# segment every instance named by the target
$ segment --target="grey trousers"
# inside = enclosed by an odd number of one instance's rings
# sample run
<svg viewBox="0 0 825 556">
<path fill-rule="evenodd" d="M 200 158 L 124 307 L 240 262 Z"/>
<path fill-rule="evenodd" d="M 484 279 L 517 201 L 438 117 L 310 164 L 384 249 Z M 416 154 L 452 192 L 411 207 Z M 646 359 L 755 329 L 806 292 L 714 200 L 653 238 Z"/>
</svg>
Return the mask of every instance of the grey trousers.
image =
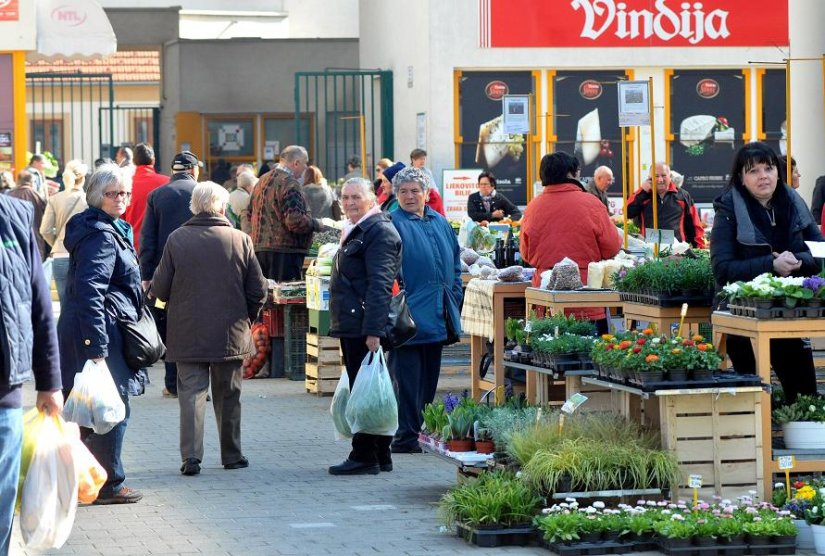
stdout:
<svg viewBox="0 0 825 556">
<path fill-rule="evenodd" d="M 243 456 L 241 449 L 241 406 L 240 401 L 242 377 L 242 361 L 228 361 L 230 362 L 177 363 L 178 398 L 180 410 L 180 447 L 182 462 L 191 457 L 203 462 L 203 442 L 205 405 L 211 377 L 213 406 L 216 418 L 220 442 L 221 461 L 223 465 L 239 462 Z"/>
</svg>

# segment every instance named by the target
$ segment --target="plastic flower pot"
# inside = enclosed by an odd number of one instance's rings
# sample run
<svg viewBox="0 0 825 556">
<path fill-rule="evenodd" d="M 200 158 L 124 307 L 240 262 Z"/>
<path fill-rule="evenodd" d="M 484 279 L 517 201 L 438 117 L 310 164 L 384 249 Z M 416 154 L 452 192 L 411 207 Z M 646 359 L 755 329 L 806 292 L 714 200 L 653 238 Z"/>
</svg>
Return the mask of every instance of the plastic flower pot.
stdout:
<svg viewBox="0 0 825 556">
<path fill-rule="evenodd" d="M 825 423 L 802 421 L 789 422 L 782 425 L 786 449 L 825 449 Z"/>
<path fill-rule="evenodd" d="M 692 371 L 693 379 L 695 381 L 709 381 L 713 379 L 713 369 L 696 369 Z"/>
<path fill-rule="evenodd" d="M 492 441 L 476 441 L 475 444 L 476 451 L 481 454 L 491 454 L 495 452 L 495 443 Z"/>
<path fill-rule="evenodd" d="M 796 547 L 802 550 L 814 550 L 814 545 L 813 534 L 811 526 L 803 519 L 795 519 L 793 521 L 797 528 Z"/>
<path fill-rule="evenodd" d="M 668 371 L 667 375 L 669 381 L 676 382 L 683 382 L 687 381 L 688 371 L 685 369 L 673 369 Z"/>
<path fill-rule="evenodd" d="M 460 439 L 458 440 L 454 439 L 448 441 L 447 449 L 452 452 L 466 452 L 473 451 L 473 439 Z"/>
<path fill-rule="evenodd" d="M 639 371 L 638 376 L 639 382 L 643 385 L 650 383 L 657 382 L 662 382 L 664 375 L 663 371 Z"/>
<path fill-rule="evenodd" d="M 817 554 L 825 555 L 825 526 L 821 525 L 811 524 L 811 528 L 813 536 L 814 548 Z"/>
</svg>

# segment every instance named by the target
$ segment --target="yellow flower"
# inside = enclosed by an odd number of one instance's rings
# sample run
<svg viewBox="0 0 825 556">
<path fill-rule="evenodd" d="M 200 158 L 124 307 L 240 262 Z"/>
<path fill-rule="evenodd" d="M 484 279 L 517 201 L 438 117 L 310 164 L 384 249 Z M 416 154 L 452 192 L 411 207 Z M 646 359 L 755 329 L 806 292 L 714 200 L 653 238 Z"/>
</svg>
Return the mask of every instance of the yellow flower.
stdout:
<svg viewBox="0 0 825 556">
<path fill-rule="evenodd" d="M 605 334 L 601 335 L 602 340 L 609 341 L 613 340 L 614 338 L 614 336 L 610 334 Z"/>
<path fill-rule="evenodd" d="M 816 492 L 811 486 L 806 485 L 796 491 L 795 498 L 802 500 L 807 500 L 811 499 L 815 496 Z"/>
</svg>

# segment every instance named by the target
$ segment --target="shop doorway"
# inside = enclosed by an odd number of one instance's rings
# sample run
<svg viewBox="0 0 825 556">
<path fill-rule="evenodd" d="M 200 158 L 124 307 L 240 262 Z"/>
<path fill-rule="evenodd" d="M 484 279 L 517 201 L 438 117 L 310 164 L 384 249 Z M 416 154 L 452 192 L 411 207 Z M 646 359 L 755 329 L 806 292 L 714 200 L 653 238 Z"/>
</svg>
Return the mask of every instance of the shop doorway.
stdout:
<svg viewBox="0 0 825 556">
<path fill-rule="evenodd" d="M 162 151 L 160 135 L 160 108 L 156 106 L 104 106 L 99 109 L 99 119 L 102 123 L 101 149 L 113 152 L 120 146 L 134 147 L 137 143 L 148 143 L 153 147 L 156 157 L 155 168 L 159 170 L 163 167 L 160 157 Z"/>
<path fill-rule="evenodd" d="M 293 122 L 297 144 L 307 145 L 309 152 L 314 154 L 313 161 L 323 172 L 331 183 L 346 175 L 347 160 L 364 155 L 367 175 L 371 177 L 371 170 L 376 161 L 385 157 L 394 158 L 392 71 L 348 70 L 329 70 L 322 72 L 299 72 L 295 74 L 295 113 Z M 309 113 L 313 116 L 307 121 L 305 116 Z"/>
</svg>

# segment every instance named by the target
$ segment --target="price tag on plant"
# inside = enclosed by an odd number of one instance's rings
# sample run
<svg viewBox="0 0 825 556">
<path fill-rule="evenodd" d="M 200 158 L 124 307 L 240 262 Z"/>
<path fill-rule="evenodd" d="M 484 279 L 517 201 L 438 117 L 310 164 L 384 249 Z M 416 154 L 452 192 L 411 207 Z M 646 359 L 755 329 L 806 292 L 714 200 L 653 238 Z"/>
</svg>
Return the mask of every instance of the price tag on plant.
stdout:
<svg viewBox="0 0 825 556">
<path fill-rule="evenodd" d="M 702 476 L 697 474 L 691 474 L 689 478 L 689 487 L 692 489 L 697 489 L 702 487 Z"/>
<path fill-rule="evenodd" d="M 527 319 L 524 326 L 524 331 L 528 333 L 532 331 L 532 321 L 528 319 Z"/>
<path fill-rule="evenodd" d="M 585 402 L 588 398 L 580 393 L 575 393 L 565 402 L 561 408 L 561 412 L 571 415 L 581 404 Z"/>
<path fill-rule="evenodd" d="M 791 456 L 779 456 L 778 460 L 779 470 L 788 470 L 793 468 L 795 463 L 794 456 L 790 455 Z"/>
</svg>

